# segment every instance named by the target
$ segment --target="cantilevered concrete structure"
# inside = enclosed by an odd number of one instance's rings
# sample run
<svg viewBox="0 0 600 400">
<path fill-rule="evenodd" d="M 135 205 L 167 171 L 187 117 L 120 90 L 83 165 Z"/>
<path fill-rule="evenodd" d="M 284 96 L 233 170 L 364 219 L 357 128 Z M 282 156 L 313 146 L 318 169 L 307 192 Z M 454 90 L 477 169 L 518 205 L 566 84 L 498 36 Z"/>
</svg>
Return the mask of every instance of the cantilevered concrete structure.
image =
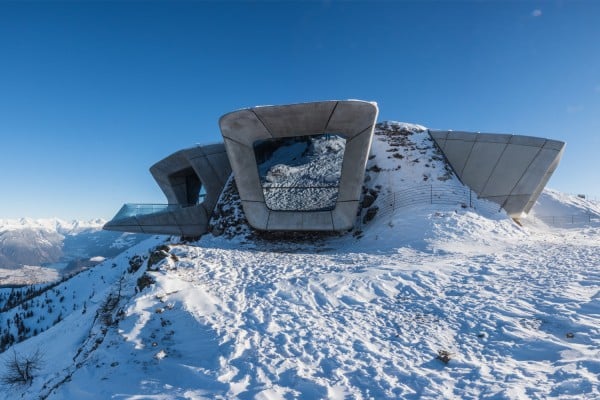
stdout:
<svg viewBox="0 0 600 400">
<path fill-rule="evenodd" d="M 534 137 L 517 135 L 463 132 L 459 131 L 429 131 L 432 137 L 461 181 L 468 186 L 480 197 L 498 203 L 511 217 L 516 218 L 530 211 L 557 166 L 564 151 L 565 142 Z"/>
<path fill-rule="evenodd" d="M 171 234 L 185 236 L 198 236 L 207 232 L 210 217 L 225 184 L 231 173 L 231 169 L 223 144 L 214 144 L 181 150 L 165 158 L 152 166 L 150 171 L 167 198 L 168 205 L 128 204 L 124 205 L 117 215 L 105 225 L 103 229 L 140 233 Z"/>
<path fill-rule="evenodd" d="M 111 221 L 105 225 L 105 229 L 141 233 L 171 234 L 185 236 L 200 236 L 208 231 L 210 218 L 229 176 L 233 173 L 247 221 L 256 229 L 274 231 L 341 231 L 353 227 L 357 214 L 378 109 L 375 103 L 356 100 L 346 100 L 248 108 L 225 114 L 219 121 L 224 143 L 190 148 L 176 152 L 152 166 L 150 171 L 167 198 L 168 205 L 126 204 Z M 482 198 L 495 202 L 515 219 L 529 212 L 557 166 L 563 153 L 565 144 L 559 141 L 527 136 L 453 131 L 428 131 L 460 180 Z M 321 149 L 316 161 L 303 162 L 312 156 L 309 150 Z M 302 149 L 296 155 L 291 149 Z"/>
<path fill-rule="evenodd" d="M 232 112 L 221 117 L 219 123 L 245 214 L 250 226 L 260 230 L 295 231 L 339 231 L 351 228 L 356 218 L 363 183 L 366 164 L 369 152 L 378 109 L 375 103 L 353 100 L 347 101 L 328 101 L 276 106 L 255 107 Z M 257 167 L 254 146 L 258 142 L 271 139 L 319 135 L 324 134 L 338 135 L 346 140 L 338 193 L 335 205 L 331 210 L 304 211 L 286 210 L 273 210 L 267 207 Z"/>
</svg>

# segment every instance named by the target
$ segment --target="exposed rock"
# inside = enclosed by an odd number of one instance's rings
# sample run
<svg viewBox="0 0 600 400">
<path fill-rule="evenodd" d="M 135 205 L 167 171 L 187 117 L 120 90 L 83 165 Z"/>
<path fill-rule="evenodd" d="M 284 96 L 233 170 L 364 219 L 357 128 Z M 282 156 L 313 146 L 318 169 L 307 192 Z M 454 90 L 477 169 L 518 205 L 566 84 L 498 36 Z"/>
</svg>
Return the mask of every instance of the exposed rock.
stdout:
<svg viewBox="0 0 600 400">
<path fill-rule="evenodd" d="M 367 223 L 373 219 L 376 215 L 379 209 L 377 206 L 372 206 L 374 207 L 369 208 L 365 214 L 363 218 L 363 223 Z"/>
</svg>

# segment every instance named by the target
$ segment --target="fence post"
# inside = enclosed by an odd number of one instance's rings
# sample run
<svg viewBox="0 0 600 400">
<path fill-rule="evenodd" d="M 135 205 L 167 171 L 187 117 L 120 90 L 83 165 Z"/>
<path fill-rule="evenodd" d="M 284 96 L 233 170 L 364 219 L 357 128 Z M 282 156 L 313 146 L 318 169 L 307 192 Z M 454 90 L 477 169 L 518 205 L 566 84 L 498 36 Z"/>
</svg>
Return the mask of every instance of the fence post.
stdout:
<svg viewBox="0 0 600 400">
<path fill-rule="evenodd" d="M 473 208 L 472 201 L 472 190 L 469 189 L 469 207 L 472 208 Z"/>
<path fill-rule="evenodd" d="M 433 185 L 430 185 L 430 204 L 433 204 Z"/>
</svg>

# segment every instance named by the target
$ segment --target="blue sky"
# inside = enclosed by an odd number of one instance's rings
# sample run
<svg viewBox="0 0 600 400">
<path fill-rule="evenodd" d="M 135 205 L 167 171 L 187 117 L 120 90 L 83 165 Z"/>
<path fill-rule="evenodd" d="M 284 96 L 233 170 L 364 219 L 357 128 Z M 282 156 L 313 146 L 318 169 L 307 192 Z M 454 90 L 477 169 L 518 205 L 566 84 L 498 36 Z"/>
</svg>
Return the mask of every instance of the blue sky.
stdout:
<svg viewBox="0 0 600 400">
<path fill-rule="evenodd" d="M 0 2 L 0 175 L 2 182 L 0 217 L 110 218 L 124 202 L 165 202 L 164 197 L 147 170 L 153 163 L 175 151 L 199 143 L 220 142 L 218 118 L 229 111 L 249 106 L 347 98 L 377 101 L 380 109 L 379 119 L 419 123 L 431 128 L 526 134 L 567 141 L 566 153 L 549 186 L 567 192 L 600 195 L 600 2 L 543 1 L 495 2 L 241 2 Z"/>
</svg>

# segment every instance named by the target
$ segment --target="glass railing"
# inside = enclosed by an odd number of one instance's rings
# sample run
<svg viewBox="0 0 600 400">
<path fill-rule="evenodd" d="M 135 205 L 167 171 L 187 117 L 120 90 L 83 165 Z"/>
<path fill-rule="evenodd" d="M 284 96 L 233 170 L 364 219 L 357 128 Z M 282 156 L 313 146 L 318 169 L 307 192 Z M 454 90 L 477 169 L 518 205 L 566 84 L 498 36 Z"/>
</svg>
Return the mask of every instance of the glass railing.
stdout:
<svg viewBox="0 0 600 400">
<path fill-rule="evenodd" d="M 123 205 L 116 215 L 112 219 L 112 221 L 116 221 L 122 219 L 135 216 L 151 214 L 161 212 L 178 210 L 182 206 L 175 204 L 138 204 L 128 203 Z"/>
</svg>

